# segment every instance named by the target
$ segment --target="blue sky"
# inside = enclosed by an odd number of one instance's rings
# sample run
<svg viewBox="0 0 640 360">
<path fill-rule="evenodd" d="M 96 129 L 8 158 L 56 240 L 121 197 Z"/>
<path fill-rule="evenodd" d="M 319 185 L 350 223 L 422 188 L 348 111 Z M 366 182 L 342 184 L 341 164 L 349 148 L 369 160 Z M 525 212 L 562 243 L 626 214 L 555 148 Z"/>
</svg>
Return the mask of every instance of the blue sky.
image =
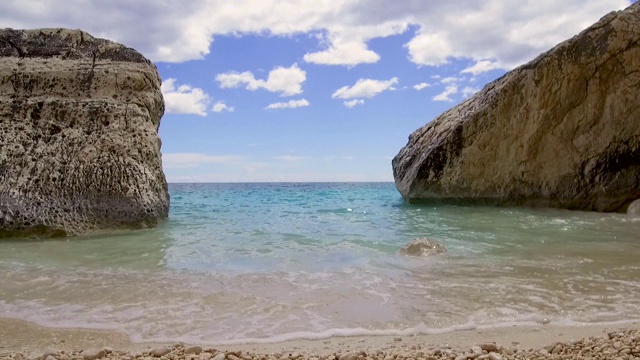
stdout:
<svg viewBox="0 0 640 360">
<path fill-rule="evenodd" d="M 353 0 L 235 0 L 164 1 L 160 0 L 64 1 L 7 0 L 0 4 L 0 23 L 3 27 L 24 28 L 57 27 L 81 28 L 93 35 L 118 41 L 138 50 L 155 62 L 164 82 L 162 88 L 167 108 L 160 127 L 164 169 L 169 182 L 335 181 L 392 181 L 391 158 L 405 145 L 409 134 L 482 88 L 487 83 L 582 30 L 610 11 L 623 9 L 631 3 L 627 0 L 472 0 L 429 1 Z"/>
</svg>

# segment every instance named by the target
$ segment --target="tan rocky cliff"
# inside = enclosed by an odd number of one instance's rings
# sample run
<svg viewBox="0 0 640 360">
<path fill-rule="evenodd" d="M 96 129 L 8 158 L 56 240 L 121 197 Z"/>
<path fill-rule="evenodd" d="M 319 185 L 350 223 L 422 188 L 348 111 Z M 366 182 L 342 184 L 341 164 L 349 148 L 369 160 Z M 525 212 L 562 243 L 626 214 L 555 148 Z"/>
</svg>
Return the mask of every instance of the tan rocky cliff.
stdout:
<svg viewBox="0 0 640 360">
<path fill-rule="evenodd" d="M 154 226 L 168 215 L 169 199 L 165 177 L 162 171 L 158 129 L 165 106 L 160 89 L 161 81 L 155 66 L 135 50 L 107 40 L 94 38 L 84 31 L 59 29 L 19 30 L 0 29 L 0 236 L 35 235 L 75 235 L 91 230 Z"/>
<path fill-rule="evenodd" d="M 446 112 L 410 135 L 408 143 L 392 161 L 396 187 L 408 202 L 430 201 L 464 203 L 539 206 L 601 211 L 624 211 L 633 200 L 640 198 L 640 2 L 623 11 L 611 13 L 584 31 L 488 85 L 473 97 Z"/>
</svg>

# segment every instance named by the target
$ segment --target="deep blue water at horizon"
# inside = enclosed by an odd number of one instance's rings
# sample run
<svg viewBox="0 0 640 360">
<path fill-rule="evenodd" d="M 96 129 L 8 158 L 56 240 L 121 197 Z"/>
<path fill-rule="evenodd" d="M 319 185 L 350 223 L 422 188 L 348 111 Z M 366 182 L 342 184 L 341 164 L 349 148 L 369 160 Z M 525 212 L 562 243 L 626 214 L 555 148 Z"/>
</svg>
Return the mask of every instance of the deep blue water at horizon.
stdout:
<svg viewBox="0 0 640 360">
<path fill-rule="evenodd" d="M 468 329 L 543 323 L 571 324 L 632 321 L 640 319 L 640 304 L 637 300 L 640 288 L 640 219 L 620 214 L 604 214 L 544 209 L 416 205 L 405 204 L 393 183 L 217 183 L 209 184 L 170 184 L 171 206 L 169 219 L 156 229 L 104 233 L 58 241 L 0 241 L 0 316 L 30 320 L 46 326 L 116 329 L 128 333 L 134 341 L 183 341 L 191 343 L 225 343 L 325 337 L 335 335 L 436 333 Z M 398 255 L 399 248 L 418 236 L 440 240 L 448 253 L 424 259 Z"/>
</svg>

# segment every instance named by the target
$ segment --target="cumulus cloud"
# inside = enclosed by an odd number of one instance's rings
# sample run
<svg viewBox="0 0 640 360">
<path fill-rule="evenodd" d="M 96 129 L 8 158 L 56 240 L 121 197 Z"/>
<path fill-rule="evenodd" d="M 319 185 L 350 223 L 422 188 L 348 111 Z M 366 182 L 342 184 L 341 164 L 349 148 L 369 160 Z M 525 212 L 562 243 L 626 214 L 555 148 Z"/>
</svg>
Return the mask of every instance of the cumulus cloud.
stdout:
<svg viewBox="0 0 640 360">
<path fill-rule="evenodd" d="M 624 8 L 631 3 L 627 0 L 586 0 L 547 1 L 527 0 L 516 2 L 507 2 L 500 0 L 482 0 L 471 3 L 463 1 L 430 3 L 423 6 L 415 5 L 416 17 L 419 28 L 415 35 L 406 45 L 411 60 L 417 64 L 436 66 L 447 63 L 454 58 L 466 58 L 480 62 L 487 59 L 494 59 L 490 67 L 509 69 L 532 59 L 539 53 L 572 36 L 593 23 L 610 11 Z M 379 5 L 383 0 L 370 0 L 362 2 L 362 8 Z M 487 68 L 488 63 L 483 63 L 474 68 L 476 72 Z M 421 11 L 430 8 L 431 12 Z"/>
<path fill-rule="evenodd" d="M 337 90 L 332 94 L 332 98 L 348 99 L 359 98 L 371 98 L 386 90 L 395 90 L 394 86 L 398 83 L 399 79 L 396 76 L 388 80 L 359 79 L 352 87 L 345 86 Z"/>
<path fill-rule="evenodd" d="M 354 99 L 352 100 L 344 101 L 344 105 L 349 108 L 352 108 L 358 105 L 362 105 L 364 104 L 364 100 L 362 99 Z"/>
<path fill-rule="evenodd" d="M 206 116 L 207 114 L 206 110 L 211 98 L 200 88 L 194 88 L 191 86 L 186 84 L 177 86 L 175 78 L 169 78 L 164 81 L 161 86 L 161 91 L 165 101 L 165 109 L 167 113 L 178 114 L 193 114 L 201 116 Z"/>
<path fill-rule="evenodd" d="M 574 0 L 552 1 L 527 0 L 515 1 L 493 0 L 407 1 L 390 4 L 389 0 L 348 0 L 334 1 L 224 0 L 172 1 L 142 0 L 133 2 L 124 0 L 104 1 L 69 0 L 62 2 L 39 0 L 5 0 L 0 3 L 0 22 L 6 27 L 22 28 L 55 27 L 82 28 L 97 36 L 109 38 L 140 50 L 154 61 L 181 62 L 201 58 L 210 53 L 210 46 L 216 35 L 255 34 L 281 36 L 306 33 L 319 34 L 319 50 L 305 54 L 304 61 L 318 64 L 353 65 L 376 62 L 381 56 L 367 47 L 369 40 L 403 33 L 410 29 L 414 32 L 405 46 L 410 60 L 420 65 L 441 65 L 455 58 L 478 61 L 492 59 L 496 66 L 507 69 L 527 61 L 559 42 L 570 37 L 612 10 L 619 10 L 631 4 L 630 0 Z"/>
<path fill-rule="evenodd" d="M 455 77 L 445 77 L 440 80 L 440 83 L 445 84 L 453 84 L 458 82 L 462 80 L 464 80 L 463 79 Z"/>
<path fill-rule="evenodd" d="M 368 49 L 366 45 L 363 41 L 356 41 L 354 42 L 339 42 L 332 44 L 332 46 L 326 50 L 313 53 L 306 53 L 303 58 L 306 62 L 325 65 L 343 65 L 352 66 L 364 63 L 376 63 L 381 58 L 378 54 Z"/>
<path fill-rule="evenodd" d="M 469 73 L 473 75 L 478 75 L 482 73 L 497 69 L 501 69 L 501 66 L 497 63 L 493 61 L 485 60 L 481 60 L 476 62 L 473 66 L 463 69 L 460 73 Z"/>
<path fill-rule="evenodd" d="M 292 96 L 302 93 L 302 84 L 306 79 L 306 72 L 299 68 L 297 64 L 293 64 L 290 68 L 277 67 L 270 71 L 266 80 L 256 79 L 252 73 L 248 71 L 242 73 L 232 72 L 217 74 L 216 79 L 219 83 L 221 88 L 235 88 L 246 85 L 246 89 L 253 91 L 260 89 L 264 89 L 273 92 L 280 92 L 282 96 Z"/>
<path fill-rule="evenodd" d="M 266 109 L 289 109 L 303 107 L 309 106 L 311 104 L 305 99 L 302 99 L 298 100 L 290 100 L 287 102 L 281 102 L 273 103 L 267 106 Z"/>
<path fill-rule="evenodd" d="M 385 21 L 381 23 L 353 22 L 347 14 L 351 11 L 350 7 L 357 4 L 354 0 L 349 0 L 341 4 L 334 2 L 336 9 L 342 13 L 328 15 L 333 18 L 332 25 L 319 27 L 325 31 L 316 37 L 326 49 L 320 51 L 306 54 L 303 58 L 306 62 L 325 65 L 342 65 L 351 66 L 379 61 L 381 56 L 367 47 L 367 43 L 370 39 L 379 38 L 400 34 L 406 31 L 409 24 L 405 21 Z M 339 20 L 343 15 L 347 15 L 347 19 Z"/>
<path fill-rule="evenodd" d="M 446 87 L 446 88 L 443 92 L 433 97 L 432 100 L 437 101 L 443 101 L 452 102 L 453 100 L 450 96 L 458 93 L 458 87 L 455 85 L 450 85 Z"/>
<path fill-rule="evenodd" d="M 436 66 L 446 63 L 449 57 L 454 57 L 452 46 L 442 34 L 420 34 L 415 37 L 405 45 L 409 52 L 409 59 L 416 64 Z"/>
<path fill-rule="evenodd" d="M 165 153 L 167 154 L 162 154 L 163 168 L 169 169 L 174 168 L 182 168 L 197 167 L 206 164 L 220 164 L 234 162 L 242 160 L 242 157 L 230 155 L 221 156 L 209 155 L 202 153 Z"/>
<path fill-rule="evenodd" d="M 235 108 L 227 105 L 222 101 L 218 101 L 213 105 L 212 110 L 217 113 L 220 113 L 225 111 L 229 112 L 233 112 Z"/>
<path fill-rule="evenodd" d="M 418 91 L 419 91 L 430 86 L 432 86 L 431 85 L 425 82 L 424 82 L 417 84 L 413 86 L 414 89 Z"/>
</svg>

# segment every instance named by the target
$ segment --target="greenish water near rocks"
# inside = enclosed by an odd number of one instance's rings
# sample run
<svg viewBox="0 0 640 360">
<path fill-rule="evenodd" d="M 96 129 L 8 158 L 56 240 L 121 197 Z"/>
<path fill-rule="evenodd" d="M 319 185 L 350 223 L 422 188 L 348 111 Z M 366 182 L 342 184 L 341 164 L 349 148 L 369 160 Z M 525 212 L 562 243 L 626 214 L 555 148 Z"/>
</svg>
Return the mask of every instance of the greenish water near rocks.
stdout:
<svg viewBox="0 0 640 360">
<path fill-rule="evenodd" d="M 225 343 L 325 337 L 335 335 L 436 333 L 468 329 L 543 323 L 626 322 L 640 319 L 640 219 L 620 214 L 605 214 L 543 209 L 413 205 L 405 204 L 392 183 L 275 183 L 271 184 L 170 184 L 172 203 L 169 220 L 157 229 L 107 233 L 70 239 L 39 241 L 6 238 L 0 241 L 0 316 L 34 321 L 46 326 L 115 329 L 128 333 L 134 341 L 183 341 L 193 343 Z M 396 254 L 400 247 L 418 236 L 438 239 L 449 252 L 424 260 Z"/>
</svg>

